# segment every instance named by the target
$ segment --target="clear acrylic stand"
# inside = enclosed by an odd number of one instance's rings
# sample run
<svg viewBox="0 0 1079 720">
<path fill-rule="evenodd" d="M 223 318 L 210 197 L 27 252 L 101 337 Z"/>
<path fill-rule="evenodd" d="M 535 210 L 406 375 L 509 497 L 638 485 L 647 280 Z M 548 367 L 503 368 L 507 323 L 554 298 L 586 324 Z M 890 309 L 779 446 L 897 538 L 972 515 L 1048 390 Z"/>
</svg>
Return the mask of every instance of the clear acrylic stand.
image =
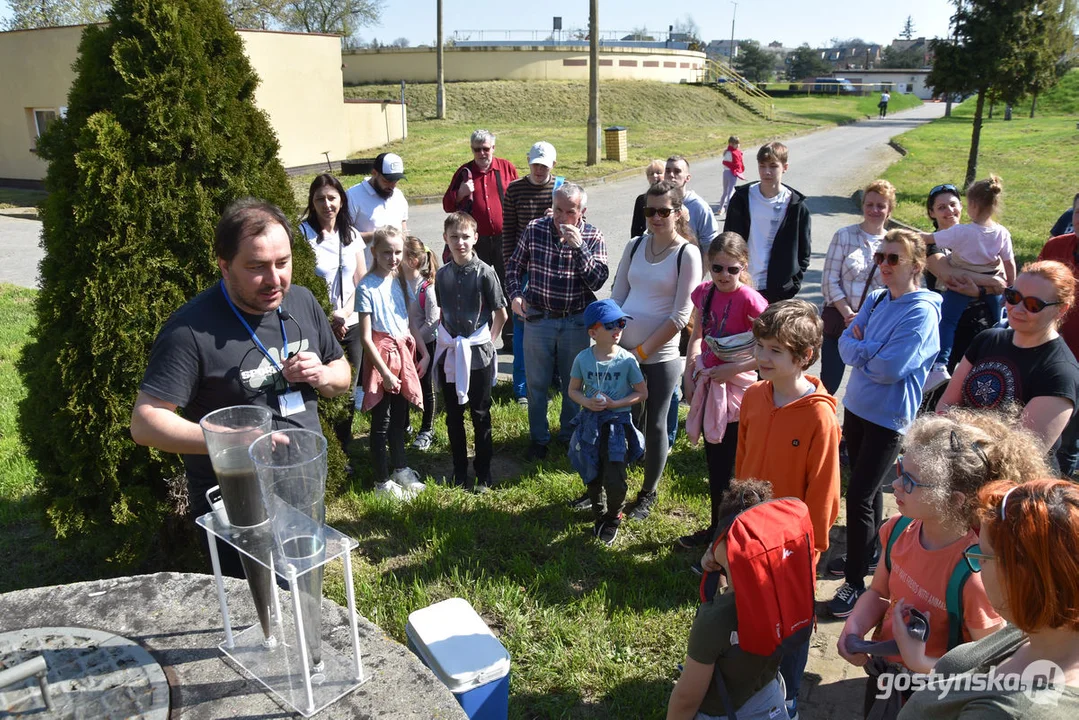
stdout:
<svg viewBox="0 0 1079 720">
<path fill-rule="evenodd" d="M 287 564 L 274 548 L 274 540 L 269 521 L 257 527 L 237 528 L 225 523 L 215 512 L 209 512 L 195 521 L 206 530 L 225 633 L 225 641 L 218 646 L 223 652 L 288 706 L 305 717 L 310 717 L 350 692 L 366 681 L 361 658 L 350 552 L 359 543 L 327 525 L 323 527 L 326 552 L 299 559 L 289 558 Z M 337 652 L 326 642 L 321 643 L 321 662 L 313 668 L 309 658 L 310 639 L 305 638 L 305 627 L 300 592 L 291 592 L 291 607 L 281 605 L 277 586 L 273 591 L 274 638 L 267 642 L 259 622 L 234 635 L 215 540 L 216 536 L 242 554 L 271 569 L 293 589 L 298 588 L 309 572 L 321 573 L 326 564 L 339 558 L 343 561 L 353 657 Z M 265 558 L 273 558 L 273 567 L 266 565 Z M 285 512 L 301 513 L 286 506 Z"/>
</svg>

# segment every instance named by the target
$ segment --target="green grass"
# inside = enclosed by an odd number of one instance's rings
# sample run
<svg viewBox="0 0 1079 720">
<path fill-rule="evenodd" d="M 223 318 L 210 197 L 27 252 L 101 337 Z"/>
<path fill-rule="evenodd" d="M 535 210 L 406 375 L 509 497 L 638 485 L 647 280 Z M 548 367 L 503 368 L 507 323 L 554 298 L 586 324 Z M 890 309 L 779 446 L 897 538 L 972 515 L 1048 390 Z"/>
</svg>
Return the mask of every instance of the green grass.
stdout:
<svg viewBox="0 0 1079 720">
<path fill-rule="evenodd" d="M 713 88 L 646 81 L 605 81 L 600 88 L 600 126 L 621 125 L 628 128 L 628 160 L 620 162 L 602 160 L 596 166 L 587 166 L 587 83 L 554 81 L 496 81 L 447 84 L 447 120 L 435 120 L 435 84 L 406 85 L 409 116 L 408 139 L 356 154 L 370 158 L 383 151 L 397 152 L 404 158 L 408 177 L 399 186 L 408 197 L 442 196 L 455 169 L 470 158 L 469 134 L 482 126 L 498 135 L 497 154 L 514 162 L 520 172 L 526 172 L 526 152 L 537 139 L 552 142 L 558 151 L 557 173 L 580 182 L 644 167 L 652 159 L 677 153 L 690 157 L 711 156 L 722 152 L 730 135 L 738 134 L 744 147 L 753 147 L 766 141 L 808 132 L 807 124 L 831 124 L 864 116 L 848 98 L 817 98 L 808 118 L 786 113 L 782 122 L 766 122 L 728 101 Z M 346 98 L 400 98 L 398 85 L 367 85 L 344 88 Z M 293 178 L 293 188 L 304 205 L 313 173 Z"/>
<path fill-rule="evenodd" d="M 879 113 L 878 107 L 879 95 L 861 97 L 851 96 L 841 96 L 831 97 L 818 95 L 775 98 L 774 101 L 778 120 L 788 119 L 813 122 L 820 124 L 838 124 L 863 119 L 867 116 L 876 117 Z M 889 103 L 889 114 L 921 105 L 922 101 L 913 95 L 894 93 Z"/>
<path fill-rule="evenodd" d="M 34 319 L 33 300 L 37 291 L 6 284 L 0 284 L 0 528 L 26 518 L 26 509 L 35 491 L 35 468 L 26 455 L 26 450 L 19 436 L 17 419 L 18 407 L 26 392 L 16 366 Z"/>
<path fill-rule="evenodd" d="M 36 207 L 43 201 L 46 195 L 44 191 L 0 187 L 0 209 L 16 207 Z"/>
<path fill-rule="evenodd" d="M 1017 112 L 1008 123 L 1002 120 L 1002 106 L 993 119 L 985 121 L 982 129 L 977 176 L 983 178 L 994 172 L 1002 178 L 1004 185 L 1002 211 L 997 219 L 1011 232 L 1018 264 L 1034 259 L 1047 239 L 1050 228 L 1074 196 L 1074 161 L 1079 155 L 1079 139 L 1074 116 L 1051 116 L 1041 113 L 1033 120 Z M 897 219 L 926 230 L 931 230 L 924 203 L 929 190 L 937 184 L 948 182 L 961 185 L 966 170 L 974 102 L 973 98 L 954 109 L 953 118 L 943 118 L 899 136 L 897 140 L 909 153 L 883 175 L 899 189 L 897 208 L 894 214 Z"/>
</svg>

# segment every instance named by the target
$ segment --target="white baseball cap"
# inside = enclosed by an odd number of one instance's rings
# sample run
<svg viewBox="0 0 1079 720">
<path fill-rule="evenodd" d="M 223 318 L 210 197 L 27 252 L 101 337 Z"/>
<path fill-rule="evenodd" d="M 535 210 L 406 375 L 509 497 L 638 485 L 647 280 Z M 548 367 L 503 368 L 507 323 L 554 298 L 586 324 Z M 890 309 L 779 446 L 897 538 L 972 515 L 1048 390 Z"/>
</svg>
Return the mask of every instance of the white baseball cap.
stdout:
<svg viewBox="0 0 1079 720">
<path fill-rule="evenodd" d="M 528 154 L 528 158 L 529 164 L 540 164 L 550 168 L 555 164 L 556 158 L 556 151 L 553 145 L 544 141 L 539 141 L 532 146 Z"/>
<path fill-rule="evenodd" d="M 384 153 L 377 156 L 373 167 L 384 177 L 390 181 L 395 181 L 399 180 L 405 176 L 403 160 L 397 155 L 393 153 Z"/>
</svg>

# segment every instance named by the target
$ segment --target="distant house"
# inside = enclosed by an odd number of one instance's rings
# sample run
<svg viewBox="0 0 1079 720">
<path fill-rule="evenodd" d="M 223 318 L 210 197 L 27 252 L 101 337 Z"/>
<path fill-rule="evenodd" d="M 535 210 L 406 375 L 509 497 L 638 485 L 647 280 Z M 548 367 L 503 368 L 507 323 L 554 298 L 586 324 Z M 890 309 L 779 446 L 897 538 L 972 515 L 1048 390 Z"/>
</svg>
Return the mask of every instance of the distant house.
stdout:
<svg viewBox="0 0 1079 720">
<path fill-rule="evenodd" d="M 924 37 L 920 37 L 915 39 L 894 39 L 889 46 L 889 50 L 893 52 L 906 54 L 908 53 L 913 57 L 916 52 L 920 56 L 920 61 L 911 64 L 911 67 L 922 68 L 932 66 L 934 57 L 929 41 Z"/>
<path fill-rule="evenodd" d="M 823 48 L 816 49 L 822 60 L 831 65 L 834 70 L 866 69 L 879 66 L 882 48 L 878 43 L 870 45 L 857 45 Z"/>
</svg>

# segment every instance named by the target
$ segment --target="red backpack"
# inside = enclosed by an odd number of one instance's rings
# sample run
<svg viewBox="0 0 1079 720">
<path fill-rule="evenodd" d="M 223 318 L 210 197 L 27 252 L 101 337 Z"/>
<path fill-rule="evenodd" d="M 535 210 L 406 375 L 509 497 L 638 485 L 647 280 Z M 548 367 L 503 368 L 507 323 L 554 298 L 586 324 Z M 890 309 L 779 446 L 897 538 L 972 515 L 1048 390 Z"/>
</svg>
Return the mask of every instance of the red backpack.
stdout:
<svg viewBox="0 0 1079 720">
<path fill-rule="evenodd" d="M 799 499 L 788 497 L 757 504 L 738 514 L 725 532 L 718 535 L 711 548 L 722 539 L 727 539 L 727 550 L 738 619 L 738 642 L 743 651 L 766 657 L 796 649 L 808 640 L 815 622 L 815 600 L 814 533 L 807 506 Z M 720 572 L 704 573 L 700 587 L 701 601 L 706 602 L 715 595 Z"/>
</svg>

